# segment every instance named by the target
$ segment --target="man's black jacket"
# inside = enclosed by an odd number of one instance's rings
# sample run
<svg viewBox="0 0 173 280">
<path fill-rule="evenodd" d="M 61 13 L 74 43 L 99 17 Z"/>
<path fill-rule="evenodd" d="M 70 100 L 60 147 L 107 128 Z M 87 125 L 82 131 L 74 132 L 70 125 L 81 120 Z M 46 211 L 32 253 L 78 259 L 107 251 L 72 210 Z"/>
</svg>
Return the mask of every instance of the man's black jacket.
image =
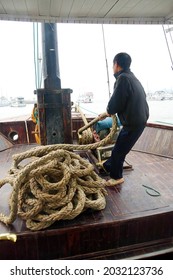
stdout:
<svg viewBox="0 0 173 280">
<path fill-rule="evenodd" d="M 135 76 L 130 70 L 124 71 L 124 70 L 115 74 L 116 80 L 114 87 L 114 91 L 108 103 L 107 112 L 112 115 L 117 113 L 118 116 L 122 125 L 130 129 L 134 129 L 141 126 L 146 124 L 149 116 L 149 108 L 146 99 L 146 95 L 143 87 L 139 81 Z"/>
</svg>

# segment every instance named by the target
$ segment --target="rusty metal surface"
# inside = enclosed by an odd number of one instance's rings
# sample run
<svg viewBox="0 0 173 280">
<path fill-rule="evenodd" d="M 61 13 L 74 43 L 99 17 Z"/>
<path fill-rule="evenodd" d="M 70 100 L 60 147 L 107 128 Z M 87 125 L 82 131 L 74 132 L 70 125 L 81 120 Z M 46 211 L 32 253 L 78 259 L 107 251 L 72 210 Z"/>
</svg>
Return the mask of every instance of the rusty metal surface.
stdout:
<svg viewBox="0 0 173 280">
<path fill-rule="evenodd" d="M 30 144 L 35 143 L 35 138 L 33 133 L 35 129 L 35 124 L 30 120 L 21 120 L 13 121 L 15 120 L 8 121 L 4 121 L 6 120 L 0 122 L 0 131 L 10 142 L 11 140 L 13 144 Z"/>
<path fill-rule="evenodd" d="M 0 132 L 10 141 L 12 140 L 13 144 L 28 144 L 28 142 L 26 130 L 28 129 L 29 141 L 30 144 L 36 143 L 34 134 L 35 126 L 35 125 L 32 120 L 28 119 L 28 116 L 19 116 L 21 117 L 16 117 L 5 120 L 0 121 Z M 76 140 L 77 139 L 77 135 L 78 129 L 82 127 L 84 124 L 81 118 L 80 114 L 72 112 L 71 113 L 70 104 L 70 92 L 66 91 L 64 91 L 63 98 L 63 104 L 64 104 L 62 113 L 63 115 L 63 127 L 65 127 L 64 139 L 65 143 L 72 143 L 72 140 Z M 44 106 L 40 105 L 42 104 L 42 100 L 44 96 L 45 95 L 41 94 L 40 99 L 39 111 L 41 122 L 41 139 L 43 144 L 46 144 L 46 138 L 45 117 L 45 110 Z M 13 134 L 13 133 L 18 135 L 18 139 L 14 141 L 9 137 Z M 93 118 L 92 116 L 87 116 L 87 120 L 90 122 Z M 58 128 L 55 129 L 59 129 L 59 122 L 58 124 Z"/>
<path fill-rule="evenodd" d="M 38 104 L 39 120 L 40 128 L 41 144 L 47 144 L 68 143 L 72 143 L 72 130 L 71 107 L 71 101 L 70 96 L 71 90 L 69 89 L 54 90 L 42 89 L 37 89 Z"/>
</svg>

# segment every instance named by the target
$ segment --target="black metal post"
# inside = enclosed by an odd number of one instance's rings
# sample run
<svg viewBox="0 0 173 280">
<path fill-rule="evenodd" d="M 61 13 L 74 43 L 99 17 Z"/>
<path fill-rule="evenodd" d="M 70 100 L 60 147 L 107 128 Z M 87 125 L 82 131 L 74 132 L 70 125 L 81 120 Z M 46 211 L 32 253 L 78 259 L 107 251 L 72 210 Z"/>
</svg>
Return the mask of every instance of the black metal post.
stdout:
<svg viewBox="0 0 173 280">
<path fill-rule="evenodd" d="M 42 26 L 42 38 L 43 52 L 44 72 L 44 85 L 45 89 L 60 89 L 61 87 L 60 72 L 59 65 L 58 50 L 57 33 L 57 29 L 56 24 L 50 23 L 43 23 Z"/>
<path fill-rule="evenodd" d="M 59 65 L 58 54 L 57 29 L 56 24 L 50 23 L 42 23 L 42 35 L 43 57 L 44 81 L 44 89 L 37 89 L 37 95 L 39 116 L 40 128 L 40 134 L 41 144 L 45 145 L 47 144 L 72 143 L 72 135 L 71 112 L 71 102 L 70 95 L 72 91 L 71 89 L 61 89 L 61 85 Z"/>
</svg>

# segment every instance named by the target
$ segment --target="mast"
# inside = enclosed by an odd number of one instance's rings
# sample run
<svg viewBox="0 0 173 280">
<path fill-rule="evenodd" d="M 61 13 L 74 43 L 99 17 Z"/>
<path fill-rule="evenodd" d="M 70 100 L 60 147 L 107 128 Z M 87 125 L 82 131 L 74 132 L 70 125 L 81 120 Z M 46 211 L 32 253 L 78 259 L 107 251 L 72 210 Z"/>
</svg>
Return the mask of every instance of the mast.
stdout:
<svg viewBox="0 0 173 280">
<path fill-rule="evenodd" d="M 44 89 L 37 89 L 38 115 L 39 113 L 39 126 L 40 138 L 41 144 L 45 145 L 49 144 L 68 143 L 72 143 L 71 111 L 71 100 L 70 95 L 73 91 L 70 89 L 61 89 L 61 84 L 59 64 L 58 51 L 57 31 L 57 27 L 55 23 L 42 23 L 42 39 L 43 59 L 44 85 Z"/>
<path fill-rule="evenodd" d="M 44 85 L 45 89 L 61 89 L 60 69 L 59 68 L 58 48 L 57 39 L 57 28 L 56 24 L 48 23 L 43 23 L 42 26 L 42 38 L 43 56 L 44 66 L 43 70 L 44 76 Z"/>
</svg>

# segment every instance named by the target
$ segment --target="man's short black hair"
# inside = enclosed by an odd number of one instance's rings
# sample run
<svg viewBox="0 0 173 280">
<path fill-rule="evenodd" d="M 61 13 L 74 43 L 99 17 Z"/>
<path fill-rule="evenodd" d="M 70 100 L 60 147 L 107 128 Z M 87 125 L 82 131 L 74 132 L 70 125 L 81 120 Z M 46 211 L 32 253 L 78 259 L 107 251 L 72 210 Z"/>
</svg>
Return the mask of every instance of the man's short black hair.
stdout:
<svg viewBox="0 0 173 280">
<path fill-rule="evenodd" d="M 132 62 L 130 55 L 126 54 L 128 53 L 120 52 L 122 53 L 118 53 L 114 58 L 113 61 L 114 65 L 116 63 L 125 70 L 129 69 L 131 64 L 131 60 Z"/>
</svg>

